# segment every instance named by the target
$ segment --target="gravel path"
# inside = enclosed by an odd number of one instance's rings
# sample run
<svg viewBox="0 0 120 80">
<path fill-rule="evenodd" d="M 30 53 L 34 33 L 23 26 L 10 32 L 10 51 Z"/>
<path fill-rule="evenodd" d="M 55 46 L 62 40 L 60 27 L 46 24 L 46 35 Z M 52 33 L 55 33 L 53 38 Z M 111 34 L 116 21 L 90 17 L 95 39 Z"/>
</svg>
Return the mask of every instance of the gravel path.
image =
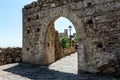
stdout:
<svg viewBox="0 0 120 80">
<path fill-rule="evenodd" d="M 10 64 L 6 65 L 0 66 L 0 80 L 120 80 L 120 79 L 115 79 L 109 76 L 101 75 L 92 74 L 88 73 L 81 73 L 77 74 L 77 52 L 59 60 L 47 67 L 48 66 L 42 66 L 29 64 L 19 63 Z"/>
</svg>

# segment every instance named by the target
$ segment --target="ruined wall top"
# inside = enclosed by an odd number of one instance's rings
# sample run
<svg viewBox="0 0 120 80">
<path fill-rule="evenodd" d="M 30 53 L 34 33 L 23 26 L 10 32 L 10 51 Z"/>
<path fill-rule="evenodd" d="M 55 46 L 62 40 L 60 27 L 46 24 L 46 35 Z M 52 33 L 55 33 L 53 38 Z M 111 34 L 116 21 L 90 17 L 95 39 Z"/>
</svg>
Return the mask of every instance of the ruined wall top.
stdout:
<svg viewBox="0 0 120 80">
<path fill-rule="evenodd" d="M 79 1 L 84 1 L 82 0 L 45 0 L 47 1 L 43 0 L 38 0 L 38 2 L 50 3 L 48 2 L 52 3 L 50 2 L 57 2 L 66 3 Z"/>
<path fill-rule="evenodd" d="M 38 9 L 39 7 L 39 11 L 52 8 L 60 6 L 67 4 L 76 2 L 80 1 L 84 1 L 82 0 L 37 0 L 39 1 L 35 1 L 30 4 L 24 6 L 23 11 L 26 11 L 31 9 L 36 8 Z"/>
<path fill-rule="evenodd" d="M 75 6 L 76 7 L 78 6 L 81 5 L 80 7 L 81 8 L 79 9 L 84 8 L 82 9 L 87 8 L 91 6 L 93 7 L 94 6 L 95 7 L 97 5 L 104 5 L 110 2 L 114 2 L 113 3 L 118 0 L 38 0 L 36 1 L 35 1 L 29 4 L 24 6 L 23 11 L 23 16 L 26 15 L 32 14 L 32 13 L 36 12 L 45 11 L 43 10 L 54 8 L 68 4 L 70 7 L 71 5 L 70 9 L 72 6 L 72 2 L 74 4 L 75 3 L 79 3 L 79 2 L 81 3 Z M 110 3 L 109 5 L 111 5 Z"/>
</svg>

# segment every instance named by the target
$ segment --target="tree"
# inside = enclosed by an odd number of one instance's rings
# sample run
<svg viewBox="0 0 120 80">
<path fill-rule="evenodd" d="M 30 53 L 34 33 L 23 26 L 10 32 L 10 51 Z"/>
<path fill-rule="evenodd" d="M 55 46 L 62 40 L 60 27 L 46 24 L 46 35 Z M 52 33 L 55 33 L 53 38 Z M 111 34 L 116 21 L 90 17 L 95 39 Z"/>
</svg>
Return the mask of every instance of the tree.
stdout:
<svg viewBox="0 0 120 80">
<path fill-rule="evenodd" d="M 62 46 L 62 48 L 66 48 L 70 47 L 69 41 L 67 37 L 63 37 L 60 41 Z"/>
</svg>

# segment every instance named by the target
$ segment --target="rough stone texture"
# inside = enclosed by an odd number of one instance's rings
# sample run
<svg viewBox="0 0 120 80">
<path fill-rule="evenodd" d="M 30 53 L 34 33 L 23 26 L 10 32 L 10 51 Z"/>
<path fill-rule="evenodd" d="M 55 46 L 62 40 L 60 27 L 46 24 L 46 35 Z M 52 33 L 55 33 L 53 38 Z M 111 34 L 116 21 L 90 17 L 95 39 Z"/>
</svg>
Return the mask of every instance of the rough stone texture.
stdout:
<svg viewBox="0 0 120 80">
<path fill-rule="evenodd" d="M 58 60 L 64 56 L 63 54 L 63 50 L 60 43 L 58 32 L 56 30 L 55 41 L 55 60 Z"/>
<path fill-rule="evenodd" d="M 63 52 L 63 56 L 66 56 L 71 54 L 75 52 L 76 52 L 75 47 L 71 47 L 69 48 L 64 48 Z"/>
<path fill-rule="evenodd" d="M 78 40 L 79 47 L 78 48 L 78 69 L 83 71 L 96 72 L 103 72 L 114 73 L 119 72 L 120 64 L 119 65 L 120 51 L 120 4 L 120 0 L 43 0 L 38 0 L 37 2 L 33 2 L 30 4 L 26 5 L 23 9 L 23 58 L 22 58 L 24 62 L 36 63 L 39 64 L 44 65 L 45 60 L 50 60 L 45 58 L 46 54 L 48 57 L 49 53 L 46 53 L 46 46 L 45 42 L 46 36 L 48 32 L 46 32 L 48 27 L 51 23 L 51 26 L 57 18 L 58 19 L 61 16 L 68 18 L 72 22 L 75 27 L 79 39 Z M 37 28 L 41 29 L 38 33 Z"/>
<path fill-rule="evenodd" d="M 0 65 L 11 63 L 20 62 L 22 58 L 21 57 L 22 53 L 22 49 L 20 48 L 0 48 Z"/>
<path fill-rule="evenodd" d="M 56 34 L 55 29 L 53 26 L 55 26 L 51 23 L 50 23 L 47 28 L 45 36 L 45 44 L 42 45 L 45 45 L 45 53 L 44 51 L 45 55 L 45 59 L 44 57 L 45 60 L 42 62 L 46 61 L 45 65 L 46 64 L 47 65 L 52 63 L 55 62 L 55 38 Z"/>
</svg>

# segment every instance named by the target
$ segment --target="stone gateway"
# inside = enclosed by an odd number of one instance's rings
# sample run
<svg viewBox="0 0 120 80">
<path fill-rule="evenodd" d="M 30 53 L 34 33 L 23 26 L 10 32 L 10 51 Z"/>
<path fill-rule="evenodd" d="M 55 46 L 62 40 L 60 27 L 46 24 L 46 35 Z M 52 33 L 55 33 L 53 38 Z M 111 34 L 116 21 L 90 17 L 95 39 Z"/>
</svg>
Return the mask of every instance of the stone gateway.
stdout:
<svg viewBox="0 0 120 80">
<path fill-rule="evenodd" d="M 54 27 L 54 21 L 60 17 L 62 16 L 67 18 L 72 22 L 75 27 L 78 37 L 78 45 L 79 43 L 78 50 L 78 70 L 81 71 L 94 72 L 115 73 L 119 73 L 120 65 L 120 14 L 120 0 L 39 0 L 37 1 L 32 3 L 24 6 L 23 11 L 23 47 L 22 54 L 23 52 L 22 58 L 23 62 L 24 62 L 43 65 L 48 65 L 54 62 L 55 60 L 55 51 L 57 47 L 55 46 L 56 40 L 55 35 L 56 37 L 56 33 Z"/>
</svg>

